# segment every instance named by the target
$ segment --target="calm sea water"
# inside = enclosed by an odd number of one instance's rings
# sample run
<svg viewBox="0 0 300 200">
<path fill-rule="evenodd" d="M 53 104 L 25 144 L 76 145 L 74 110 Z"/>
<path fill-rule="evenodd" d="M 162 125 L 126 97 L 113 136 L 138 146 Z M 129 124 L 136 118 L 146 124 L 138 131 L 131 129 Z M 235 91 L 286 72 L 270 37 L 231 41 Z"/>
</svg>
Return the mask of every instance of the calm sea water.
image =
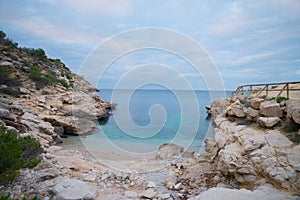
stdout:
<svg viewBox="0 0 300 200">
<path fill-rule="evenodd" d="M 124 152 L 139 153 L 147 153 L 156 151 L 161 144 L 171 142 L 185 147 L 186 150 L 199 152 L 203 141 L 205 137 L 213 135 L 213 129 L 207 116 L 205 106 L 210 105 L 213 100 L 217 98 L 230 96 L 231 92 L 187 91 L 177 91 L 173 92 L 168 90 L 136 90 L 129 99 L 130 90 L 114 90 L 103 89 L 99 94 L 103 100 L 116 102 L 118 104 L 117 109 L 112 112 L 113 114 L 106 124 L 99 126 L 99 130 L 90 135 L 80 138 L 85 146 L 89 148 L 98 149 L 102 151 L 114 151 L 111 149 L 117 149 Z M 152 119 L 148 113 L 152 108 Z M 195 99 L 191 98 L 191 94 L 194 95 Z M 199 109 L 199 113 L 196 113 L 197 109 Z M 130 125 L 130 119 L 132 119 L 132 123 Z M 114 99 L 117 95 L 118 99 Z"/>
</svg>

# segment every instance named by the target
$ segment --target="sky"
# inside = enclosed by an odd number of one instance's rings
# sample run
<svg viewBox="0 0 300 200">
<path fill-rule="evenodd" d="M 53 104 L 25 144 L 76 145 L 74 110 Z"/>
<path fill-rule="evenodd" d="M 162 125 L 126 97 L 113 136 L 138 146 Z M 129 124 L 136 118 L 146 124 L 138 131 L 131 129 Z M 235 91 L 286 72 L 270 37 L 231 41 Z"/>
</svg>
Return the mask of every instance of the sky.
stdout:
<svg viewBox="0 0 300 200">
<path fill-rule="evenodd" d="M 181 81 L 189 82 L 191 89 L 211 89 L 213 84 L 221 84 L 226 90 L 233 90 L 239 85 L 257 83 L 299 81 L 300 77 L 300 0 L 263 0 L 259 1 L 247 0 L 212 0 L 208 1 L 196 0 L 151 0 L 58 0 L 0 0 L 0 28 L 12 39 L 22 47 L 43 48 L 49 57 L 61 59 L 74 73 L 84 74 L 87 79 L 94 75 L 98 77 L 97 88 L 114 88 L 119 83 L 138 84 L 147 77 L 147 84 L 153 79 L 153 84 L 171 84 L 177 82 L 177 84 L 169 87 L 180 89 Z M 197 43 L 198 47 L 202 49 L 201 53 L 197 55 L 197 49 L 192 48 L 186 49 L 182 42 L 184 38 Z M 100 47 L 102 54 L 94 60 L 93 67 L 86 71 L 85 64 Z M 129 31 L 131 35 L 137 37 L 140 44 L 153 41 L 153 45 L 149 44 L 143 48 L 138 48 L 132 38 L 127 40 L 125 36 Z M 187 57 L 192 54 L 196 54 L 191 59 L 199 58 L 200 72 Z M 103 54 L 114 58 L 108 67 L 102 62 Z M 210 57 L 211 63 L 207 64 L 205 56 Z M 113 39 L 109 47 L 103 44 Z M 151 32 L 148 28 L 155 28 L 155 33 Z M 145 28 L 149 34 L 141 33 Z M 164 31 L 169 33 L 162 37 Z M 159 80 L 163 79 L 170 80 L 165 82 Z M 178 76 L 178 82 L 173 77 Z"/>
</svg>

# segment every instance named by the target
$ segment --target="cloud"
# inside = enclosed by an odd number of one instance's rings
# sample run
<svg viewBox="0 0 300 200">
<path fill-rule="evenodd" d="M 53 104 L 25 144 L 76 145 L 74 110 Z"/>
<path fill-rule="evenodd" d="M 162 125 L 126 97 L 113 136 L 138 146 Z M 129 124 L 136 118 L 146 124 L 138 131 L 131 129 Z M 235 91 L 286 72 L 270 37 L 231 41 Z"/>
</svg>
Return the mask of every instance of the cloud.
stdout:
<svg viewBox="0 0 300 200">
<path fill-rule="evenodd" d="M 267 58 L 275 54 L 273 53 L 275 52 L 264 52 L 264 53 L 248 55 L 242 57 L 236 60 L 230 61 L 229 62 L 230 65 L 241 65 L 250 63 L 256 61 L 260 59 Z"/>
<path fill-rule="evenodd" d="M 95 13 L 100 15 L 104 15 L 123 16 L 127 14 L 132 10 L 132 6 L 129 0 L 108 0 L 110 1 L 104 0 L 66 0 L 65 3 L 74 8 L 80 12 L 88 14 Z"/>
<path fill-rule="evenodd" d="M 14 20 L 10 20 L 9 22 L 22 29 L 35 35 L 55 41 L 61 42 L 64 43 L 76 43 L 85 45 L 89 44 L 93 44 L 96 40 L 101 41 L 99 40 L 101 39 L 94 35 L 90 32 L 79 31 L 76 29 L 67 27 L 67 26 L 63 27 L 56 25 L 52 23 L 47 20 L 40 18 L 26 18 L 28 19 Z"/>
</svg>

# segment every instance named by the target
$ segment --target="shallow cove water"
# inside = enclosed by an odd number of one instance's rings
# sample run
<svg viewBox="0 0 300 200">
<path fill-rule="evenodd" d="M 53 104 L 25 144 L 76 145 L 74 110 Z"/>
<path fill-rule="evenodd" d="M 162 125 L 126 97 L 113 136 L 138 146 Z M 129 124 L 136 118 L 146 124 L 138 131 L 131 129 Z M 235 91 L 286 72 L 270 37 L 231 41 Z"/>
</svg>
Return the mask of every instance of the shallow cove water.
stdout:
<svg viewBox="0 0 300 200">
<path fill-rule="evenodd" d="M 187 99 L 185 99 L 185 110 L 182 110 L 181 98 L 188 98 L 188 91 L 183 91 L 157 90 L 143 89 L 135 90 L 130 99 L 126 99 L 131 90 L 117 90 L 103 89 L 99 94 L 103 100 L 116 102 L 119 106 L 111 113 L 113 114 L 105 124 L 98 126 L 98 130 L 96 130 L 90 135 L 78 137 L 69 137 L 65 139 L 63 146 L 69 146 L 78 147 L 83 144 L 86 149 L 91 149 L 95 151 L 118 153 L 128 153 L 137 155 L 154 154 L 160 145 L 166 143 L 174 143 L 178 145 L 184 146 L 187 151 L 201 153 L 203 150 L 203 141 L 205 138 L 213 135 L 213 130 L 210 121 L 207 117 L 205 106 L 210 105 L 213 100 L 222 97 L 229 97 L 231 93 L 230 91 L 225 92 L 193 91 L 196 98 L 200 116 L 199 121 L 188 114 L 197 108 L 188 105 L 194 105 Z M 131 126 L 130 124 L 124 128 L 122 120 L 128 117 L 138 126 Z M 163 110 L 159 109 L 151 113 L 151 117 L 148 115 L 153 106 L 159 105 Z M 127 105 L 128 116 L 123 113 L 122 105 Z M 113 98 L 116 94 L 120 97 L 117 102 Z M 194 126 L 198 126 L 197 130 L 192 130 Z M 159 122 L 163 120 L 163 125 Z"/>
</svg>

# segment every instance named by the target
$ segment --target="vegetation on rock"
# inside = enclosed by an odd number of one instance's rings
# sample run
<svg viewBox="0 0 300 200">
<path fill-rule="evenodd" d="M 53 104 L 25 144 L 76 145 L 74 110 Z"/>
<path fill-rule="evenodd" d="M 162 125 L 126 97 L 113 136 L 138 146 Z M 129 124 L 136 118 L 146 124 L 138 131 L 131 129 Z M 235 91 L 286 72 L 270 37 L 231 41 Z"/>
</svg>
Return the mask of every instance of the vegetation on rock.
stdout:
<svg viewBox="0 0 300 200">
<path fill-rule="evenodd" d="M 9 194 L 7 195 L 0 195 L 0 200 L 19 200 L 16 198 L 11 198 L 11 195 Z M 31 198 L 31 200 L 38 200 L 38 197 L 37 196 L 33 196 L 35 197 Z M 22 200 L 28 200 L 28 198 L 27 197 L 23 197 Z"/>
<path fill-rule="evenodd" d="M 14 180 L 17 175 L 20 168 L 27 167 L 31 168 L 37 165 L 40 161 L 39 155 L 43 151 L 39 143 L 34 139 L 29 136 L 21 137 L 16 133 L 12 131 L 7 130 L 7 128 L 1 125 L 0 128 L 0 183 L 3 184 L 8 182 Z"/>
<path fill-rule="evenodd" d="M 21 84 L 17 77 L 13 77 L 12 69 L 9 68 L 4 66 L 0 66 L 0 85 L 5 85 L 9 87 L 6 87 L 0 88 L 0 93 L 2 93 L 10 95 L 15 97 L 19 97 L 19 91 L 15 89 L 11 88 L 14 87 L 19 87 Z"/>
<path fill-rule="evenodd" d="M 273 97 L 268 100 L 274 100 L 278 103 L 282 103 L 280 102 L 288 100 L 288 98 L 279 96 L 280 97 Z"/>
</svg>

